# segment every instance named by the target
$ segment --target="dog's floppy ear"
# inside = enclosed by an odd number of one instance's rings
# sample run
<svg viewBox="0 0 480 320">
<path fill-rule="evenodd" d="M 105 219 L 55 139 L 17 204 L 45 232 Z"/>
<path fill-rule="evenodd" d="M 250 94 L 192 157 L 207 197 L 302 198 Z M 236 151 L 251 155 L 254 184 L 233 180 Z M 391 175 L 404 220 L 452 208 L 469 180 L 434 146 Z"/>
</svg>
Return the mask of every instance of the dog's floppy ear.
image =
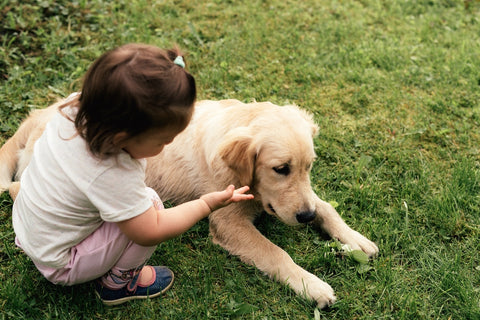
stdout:
<svg viewBox="0 0 480 320">
<path fill-rule="evenodd" d="M 251 185 L 253 181 L 256 153 L 256 149 L 253 144 L 253 137 L 248 127 L 239 127 L 229 132 L 224 138 L 218 149 L 218 156 L 226 163 L 229 168 L 233 170 L 239 179 L 242 186 L 247 185 Z"/>
</svg>

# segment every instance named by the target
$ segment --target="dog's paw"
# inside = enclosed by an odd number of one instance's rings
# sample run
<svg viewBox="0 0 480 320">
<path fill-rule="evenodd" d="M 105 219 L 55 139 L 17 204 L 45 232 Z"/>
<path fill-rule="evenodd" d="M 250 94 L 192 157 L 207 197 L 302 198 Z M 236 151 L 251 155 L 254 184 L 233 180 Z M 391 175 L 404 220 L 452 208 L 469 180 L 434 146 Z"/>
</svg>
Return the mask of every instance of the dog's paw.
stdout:
<svg viewBox="0 0 480 320">
<path fill-rule="evenodd" d="M 331 286 L 327 283 L 321 280 L 316 276 L 304 270 L 301 271 L 302 277 L 293 283 L 290 280 L 290 286 L 299 294 L 303 296 L 309 300 L 316 301 L 318 308 L 324 308 L 329 306 L 335 303 L 336 299 L 335 293 Z"/>
<path fill-rule="evenodd" d="M 339 241 L 350 246 L 352 250 L 361 250 L 366 253 L 370 257 L 375 257 L 378 253 L 379 250 L 376 244 L 358 232 L 354 230 L 350 230 L 350 232 L 343 234 Z"/>
<path fill-rule="evenodd" d="M 317 307 L 321 309 L 330 306 L 334 304 L 336 300 L 336 295 L 335 297 L 334 291 L 329 284 L 320 280 L 319 279 L 320 283 L 316 284 L 316 288 L 314 288 L 313 292 L 310 293 L 312 297 L 317 303 Z"/>
</svg>

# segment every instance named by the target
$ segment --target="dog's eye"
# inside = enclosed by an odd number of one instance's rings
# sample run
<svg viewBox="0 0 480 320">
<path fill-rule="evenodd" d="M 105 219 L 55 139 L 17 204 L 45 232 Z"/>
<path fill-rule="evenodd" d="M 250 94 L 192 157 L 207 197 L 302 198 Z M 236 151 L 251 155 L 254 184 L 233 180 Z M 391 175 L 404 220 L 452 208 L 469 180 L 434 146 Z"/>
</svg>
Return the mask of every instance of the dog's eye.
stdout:
<svg viewBox="0 0 480 320">
<path fill-rule="evenodd" d="M 290 168 L 288 164 L 286 164 L 276 167 L 273 168 L 273 169 L 276 173 L 287 176 L 290 172 Z"/>
</svg>

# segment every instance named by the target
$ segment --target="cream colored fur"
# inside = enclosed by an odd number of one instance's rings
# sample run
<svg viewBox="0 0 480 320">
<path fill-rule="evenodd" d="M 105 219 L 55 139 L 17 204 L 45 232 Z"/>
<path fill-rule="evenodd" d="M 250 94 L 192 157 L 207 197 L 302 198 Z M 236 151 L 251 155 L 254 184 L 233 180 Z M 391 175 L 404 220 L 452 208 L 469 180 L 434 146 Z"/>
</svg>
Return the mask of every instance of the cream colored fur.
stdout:
<svg viewBox="0 0 480 320">
<path fill-rule="evenodd" d="M 274 244 L 258 231 L 253 223 L 256 216 L 263 211 L 276 217 L 288 225 L 299 225 L 297 217 L 303 222 L 309 222 L 353 249 L 360 249 L 373 257 L 378 251 L 377 245 L 347 226 L 333 207 L 319 198 L 312 190 L 310 183 L 310 169 L 315 157 L 313 139 L 318 130 L 310 114 L 295 106 L 280 107 L 267 102 L 245 104 L 235 100 L 201 101 L 197 103 L 193 119 L 187 128 L 157 156 L 149 159 L 147 167 L 147 184 L 157 190 L 162 200 L 169 200 L 178 203 L 194 199 L 208 192 L 220 190 L 233 183 L 238 187 L 247 183 L 256 199 L 248 202 L 235 203 L 214 212 L 209 217 L 211 233 L 215 242 L 247 263 L 255 266 L 271 277 L 287 284 L 299 294 L 316 301 L 319 307 L 324 307 L 333 303 L 336 299 L 332 288 L 318 277 L 298 266 L 284 250 Z M 30 158 L 34 142 L 42 132 L 45 124 L 57 108 L 57 104 L 46 109 L 34 112 L 21 126 L 17 132 L 0 150 L 0 191 L 9 190 L 14 198 L 20 184 L 11 182 L 18 179 Z M 288 174 L 281 170 L 288 166 Z"/>
</svg>

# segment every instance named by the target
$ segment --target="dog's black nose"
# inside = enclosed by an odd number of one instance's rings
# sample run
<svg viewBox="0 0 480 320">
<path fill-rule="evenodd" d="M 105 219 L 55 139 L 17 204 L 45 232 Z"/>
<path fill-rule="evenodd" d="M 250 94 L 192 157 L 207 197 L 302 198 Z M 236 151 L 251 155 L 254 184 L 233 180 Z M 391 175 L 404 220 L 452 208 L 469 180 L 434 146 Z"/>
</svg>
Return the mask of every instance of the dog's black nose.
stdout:
<svg viewBox="0 0 480 320">
<path fill-rule="evenodd" d="M 296 214 L 296 218 L 299 223 L 306 223 L 310 222 L 314 219 L 316 215 L 314 211 L 305 211 Z"/>
</svg>

